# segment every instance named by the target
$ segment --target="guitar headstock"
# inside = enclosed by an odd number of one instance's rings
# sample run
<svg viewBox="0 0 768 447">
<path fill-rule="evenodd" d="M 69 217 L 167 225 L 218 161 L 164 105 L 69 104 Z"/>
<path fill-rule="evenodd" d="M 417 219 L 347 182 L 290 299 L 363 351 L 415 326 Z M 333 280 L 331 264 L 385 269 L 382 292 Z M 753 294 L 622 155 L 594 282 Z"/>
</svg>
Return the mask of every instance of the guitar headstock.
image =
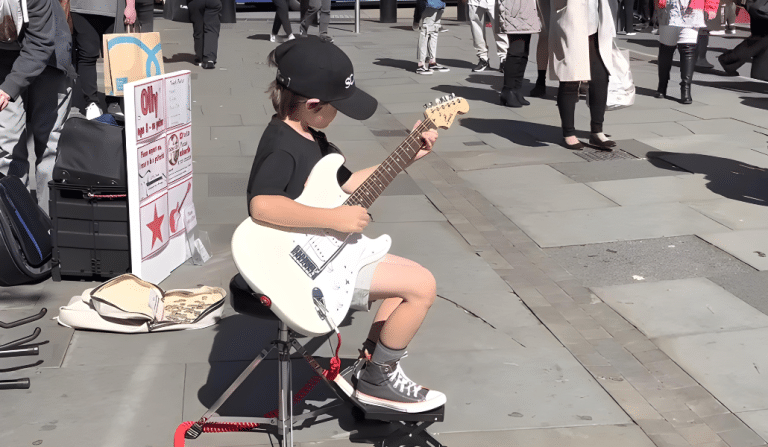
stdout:
<svg viewBox="0 0 768 447">
<path fill-rule="evenodd" d="M 425 104 L 425 117 L 432 121 L 437 128 L 447 129 L 451 126 L 456 116 L 468 112 L 469 108 L 468 102 L 464 99 L 451 94 L 436 99 L 434 103 Z"/>
</svg>

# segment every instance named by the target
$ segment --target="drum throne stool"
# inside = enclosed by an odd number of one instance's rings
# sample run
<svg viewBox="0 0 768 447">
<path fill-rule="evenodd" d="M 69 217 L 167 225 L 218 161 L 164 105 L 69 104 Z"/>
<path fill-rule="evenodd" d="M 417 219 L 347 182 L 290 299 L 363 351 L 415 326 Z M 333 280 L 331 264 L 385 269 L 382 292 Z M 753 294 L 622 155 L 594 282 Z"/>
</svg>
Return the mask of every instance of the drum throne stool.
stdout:
<svg viewBox="0 0 768 447">
<path fill-rule="evenodd" d="M 183 438 L 196 439 L 204 432 L 247 431 L 275 431 L 282 447 L 293 447 L 293 424 L 323 415 L 345 403 L 350 404 L 357 417 L 396 424 L 396 429 L 380 442 L 380 446 L 420 445 L 434 447 L 444 447 L 426 431 L 427 426 L 444 420 L 444 406 L 425 413 L 406 413 L 362 404 L 336 384 L 335 380 L 345 380 L 334 371 L 326 371 L 296 339 L 297 335 L 269 309 L 271 302 L 268 297 L 251 289 L 241 275 L 237 273 L 230 282 L 231 302 L 235 311 L 242 314 L 278 322 L 278 336 L 244 370 L 198 421 L 181 425 L 177 431 L 174 447 L 180 447 L 178 440 L 183 446 Z M 264 417 L 220 417 L 216 412 L 267 356 L 273 351 L 277 350 L 278 376 L 278 408 Z M 337 396 L 338 403 L 296 416 L 293 415 L 293 401 L 304 397 L 314 385 L 323 380 Z M 292 348 L 306 360 L 317 375 L 294 396 L 292 396 L 292 370 L 290 354 Z"/>
</svg>

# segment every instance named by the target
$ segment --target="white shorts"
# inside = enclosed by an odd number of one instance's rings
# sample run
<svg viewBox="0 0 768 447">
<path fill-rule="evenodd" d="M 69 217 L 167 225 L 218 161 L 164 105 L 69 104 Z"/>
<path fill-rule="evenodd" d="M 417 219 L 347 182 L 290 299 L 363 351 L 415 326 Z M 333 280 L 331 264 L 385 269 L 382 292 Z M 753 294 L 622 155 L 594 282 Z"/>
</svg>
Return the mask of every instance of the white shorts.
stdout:
<svg viewBox="0 0 768 447">
<path fill-rule="evenodd" d="M 377 266 L 385 258 L 383 257 L 363 267 L 358 274 L 350 307 L 351 311 L 363 311 L 368 312 L 371 306 L 370 297 L 370 288 L 373 276 Z"/>
</svg>

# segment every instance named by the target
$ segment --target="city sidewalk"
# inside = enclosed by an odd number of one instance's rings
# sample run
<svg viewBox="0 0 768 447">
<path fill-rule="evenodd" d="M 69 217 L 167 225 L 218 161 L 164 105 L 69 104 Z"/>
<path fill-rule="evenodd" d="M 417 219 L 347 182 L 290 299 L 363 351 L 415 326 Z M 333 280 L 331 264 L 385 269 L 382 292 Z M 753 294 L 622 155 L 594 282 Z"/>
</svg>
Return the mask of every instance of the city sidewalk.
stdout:
<svg viewBox="0 0 768 447">
<path fill-rule="evenodd" d="M 379 163 L 402 141 L 422 114 L 424 104 L 449 93 L 467 99 L 471 109 L 441 133 L 435 151 L 399 176 L 370 210 L 373 218 L 367 236 L 392 235 L 392 253 L 415 260 L 431 270 L 438 281 L 438 298 L 402 363 L 410 378 L 448 395 L 444 421 L 428 428 L 446 446 L 635 447 L 670 446 L 757 447 L 768 441 L 768 273 L 768 82 L 696 72 L 691 106 L 652 97 L 656 86 L 655 37 L 646 32 L 617 38 L 618 46 L 629 49 L 637 96 L 633 107 L 607 113 L 605 129 L 622 149 L 609 154 L 564 149 L 552 80 L 546 98 L 530 98 L 531 106 L 512 110 L 498 105 L 503 76 L 496 71 L 470 72 L 476 61 L 467 24 L 456 21 L 456 8 L 446 9 L 437 60 L 451 71 L 422 77 L 414 72 L 417 35 L 411 29 L 411 9 L 400 8 L 398 24 L 378 24 L 378 10 L 364 9 L 360 35 L 353 32 L 351 10 L 335 11 L 330 34 L 354 62 L 356 84 L 380 101 L 374 117 L 361 123 L 340 115 L 325 133 L 342 149 L 352 170 Z M 228 305 L 221 323 L 203 330 L 137 335 L 75 331 L 56 325 L 57 308 L 96 282 L 48 282 L 0 290 L 0 321 L 11 321 L 48 308 L 42 327 L 41 367 L 0 375 L 0 379 L 31 377 L 31 389 L 0 391 L 0 446 L 170 446 L 177 425 L 197 418 L 275 335 L 275 325 L 235 313 Z M 273 111 L 264 92 L 275 71 L 266 64 L 273 13 L 241 13 L 237 24 L 223 26 L 217 69 L 207 71 L 193 65 L 191 25 L 155 20 L 162 37 L 166 71 L 192 70 L 193 85 L 194 199 L 201 228 L 210 234 L 214 257 L 203 266 L 183 265 L 160 285 L 164 290 L 204 284 L 226 288 L 235 272 L 229 244 L 234 228 L 247 216 L 245 187 L 258 140 Z M 346 406 L 332 420 L 304 425 L 295 434 L 297 444 L 305 446 L 373 445 L 390 427 L 356 420 Z M 277 407 L 275 361 L 268 361 L 219 412 L 224 416 L 260 416 Z M 341 330 L 344 367 L 354 359 L 374 314 L 354 313 Z M 262 433 L 205 434 L 187 446 L 241 446 L 276 445 L 274 438 Z M 331 403 L 332 393 L 320 383 L 294 411 L 308 411 Z M 709 60 L 747 35 L 741 28 L 736 36 L 712 36 Z M 325 364 L 332 354 L 326 338 L 302 341 Z M 583 100 L 577 106 L 577 127 L 586 138 L 590 114 Z M 29 334 L 32 325 L 0 332 L 0 345 Z M 299 389 L 313 374 L 297 360 L 293 388 Z M 675 63 L 668 93 L 678 95 L 679 72 Z M 525 74 L 529 82 L 536 79 L 534 55 Z M 37 360 L 3 359 L 2 368 Z"/>
</svg>

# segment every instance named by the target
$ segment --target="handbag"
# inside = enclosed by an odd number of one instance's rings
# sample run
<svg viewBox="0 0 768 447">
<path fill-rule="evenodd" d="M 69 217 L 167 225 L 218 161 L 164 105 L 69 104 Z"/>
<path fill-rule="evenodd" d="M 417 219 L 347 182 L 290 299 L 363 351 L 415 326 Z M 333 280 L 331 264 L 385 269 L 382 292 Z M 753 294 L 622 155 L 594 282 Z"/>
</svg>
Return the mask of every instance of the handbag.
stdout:
<svg viewBox="0 0 768 447">
<path fill-rule="evenodd" d="M 163 9 L 163 17 L 167 20 L 183 23 L 191 23 L 188 6 L 188 0 L 166 0 Z"/>
<path fill-rule="evenodd" d="M 123 96 L 124 84 L 159 75 L 164 74 L 161 39 L 159 32 L 142 33 L 134 28 L 127 26 L 128 33 L 116 34 L 104 34 L 103 42 L 105 94 L 111 96 Z"/>
<path fill-rule="evenodd" d="M 614 42 L 611 55 L 613 69 L 610 73 L 609 80 L 607 104 L 606 105 L 606 111 L 616 110 L 634 105 L 635 93 L 635 88 L 630 67 L 629 58 L 629 50 L 621 49 Z"/>
</svg>

